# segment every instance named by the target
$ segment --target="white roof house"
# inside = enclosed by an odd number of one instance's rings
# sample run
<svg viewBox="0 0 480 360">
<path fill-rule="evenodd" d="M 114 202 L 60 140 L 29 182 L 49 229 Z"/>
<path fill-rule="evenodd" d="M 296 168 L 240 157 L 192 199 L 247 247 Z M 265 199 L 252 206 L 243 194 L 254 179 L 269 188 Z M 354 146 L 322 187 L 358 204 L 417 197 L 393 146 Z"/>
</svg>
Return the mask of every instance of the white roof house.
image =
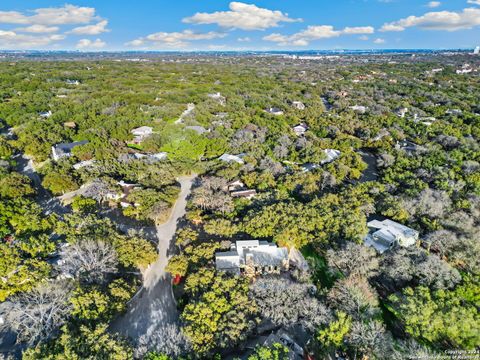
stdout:
<svg viewBox="0 0 480 360">
<path fill-rule="evenodd" d="M 220 92 L 218 92 L 216 93 L 208 94 L 207 96 L 210 98 L 215 100 L 219 102 L 220 105 L 225 106 L 226 102 L 226 98 L 223 96 L 222 96 Z"/>
<path fill-rule="evenodd" d="M 267 113 L 278 116 L 282 115 L 285 113 L 282 110 L 276 107 L 270 107 L 265 110 Z"/>
<path fill-rule="evenodd" d="M 244 155 L 245 154 L 234 155 L 228 154 L 226 153 L 224 154 L 218 158 L 219 160 L 230 163 L 231 162 L 235 162 L 240 164 L 244 164 L 244 160 L 242 159 Z"/>
<path fill-rule="evenodd" d="M 363 114 L 367 111 L 367 107 L 358 105 L 353 105 L 355 106 L 350 106 L 350 110 L 351 109 L 356 112 L 362 114 Z"/>
<path fill-rule="evenodd" d="M 299 110 L 304 110 L 306 108 L 303 102 L 299 101 L 293 101 L 292 104 L 293 107 Z"/>
<path fill-rule="evenodd" d="M 324 152 L 326 156 L 320 163 L 321 164 L 309 163 L 303 164 L 302 167 L 303 171 L 306 172 L 316 169 L 322 165 L 332 162 L 338 158 L 341 154 L 342 153 L 338 150 L 334 149 L 325 149 Z"/>
<path fill-rule="evenodd" d="M 62 143 L 52 146 L 52 154 L 53 160 L 57 161 L 62 158 L 66 157 L 70 157 L 73 149 L 74 148 L 78 146 L 84 145 L 88 143 L 88 141 L 84 140 L 86 141 L 81 141 L 70 143 Z"/>
<path fill-rule="evenodd" d="M 293 130 L 297 136 L 303 136 L 308 129 L 308 126 L 306 124 L 302 123 L 293 127 Z"/>
<path fill-rule="evenodd" d="M 48 110 L 50 111 L 45 112 L 41 112 L 40 111 L 39 116 L 43 118 L 48 118 L 52 116 L 52 111 Z"/>
<path fill-rule="evenodd" d="M 79 162 L 73 165 L 73 168 L 76 170 L 78 170 L 85 167 L 89 167 L 95 164 L 95 160 L 91 159 L 93 160 L 88 160 Z"/>
<path fill-rule="evenodd" d="M 419 232 L 415 230 L 391 220 L 387 219 L 382 221 L 376 220 L 370 221 L 367 225 L 370 231 L 370 232 L 365 239 L 365 243 L 367 246 L 374 247 L 379 253 L 383 253 L 388 250 L 396 246 L 408 247 L 414 245 L 417 241 L 419 237 Z"/>
<path fill-rule="evenodd" d="M 215 254 L 216 270 L 226 271 L 239 274 L 248 267 L 253 268 L 255 272 L 259 272 L 259 268 L 266 269 L 270 269 L 273 271 L 279 271 L 285 268 L 285 263 L 288 269 L 288 251 L 286 247 L 278 248 L 275 244 L 257 240 L 246 240 L 242 241 L 238 241 L 231 246 L 231 250 L 227 252 L 219 252 Z"/>
<path fill-rule="evenodd" d="M 148 136 L 152 134 L 153 133 L 153 129 L 151 127 L 147 126 L 142 126 L 131 130 L 131 133 L 135 136 Z"/>
</svg>

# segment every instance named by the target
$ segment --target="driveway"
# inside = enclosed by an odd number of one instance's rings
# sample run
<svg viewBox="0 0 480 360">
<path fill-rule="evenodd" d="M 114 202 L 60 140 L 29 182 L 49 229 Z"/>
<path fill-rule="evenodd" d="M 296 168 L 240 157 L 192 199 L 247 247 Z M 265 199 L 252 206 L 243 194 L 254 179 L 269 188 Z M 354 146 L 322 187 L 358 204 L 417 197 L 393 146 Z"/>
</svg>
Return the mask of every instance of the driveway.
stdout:
<svg viewBox="0 0 480 360">
<path fill-rule="evenodd" d="M 174 246 L 172 240 L 176 231 L 178 220 L 185 216 L 187 199 L 191 191 L 191 186 L 196 175 L 178 178 L 181 187 L 181 191 L 172 211 L 172 214 L 167 222 L 157 227 L 158 249 L 159 256 L 157 261 L 150 266 L 144 273 L 144 278 L 143 287 L 130 301 L 127 312 L 112 323 L 111 328 L 114 331 L 127 336 L 136 341 L 143 335 L 148 335 L 156 331 L 159 327 L 178 321 L 178 314 L 171 284 L 171 278 L 169 274 L 165 272 L 165 268 L 172 253 Z"/>
</svg>

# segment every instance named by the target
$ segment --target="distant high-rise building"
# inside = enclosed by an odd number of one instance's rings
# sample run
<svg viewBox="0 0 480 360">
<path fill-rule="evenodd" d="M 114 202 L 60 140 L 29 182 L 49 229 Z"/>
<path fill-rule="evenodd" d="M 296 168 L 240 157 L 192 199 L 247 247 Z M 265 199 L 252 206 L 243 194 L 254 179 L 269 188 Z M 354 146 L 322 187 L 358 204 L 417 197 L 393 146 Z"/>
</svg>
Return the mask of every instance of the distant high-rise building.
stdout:
<svg viewBox="0 0 480 360">
<path fill-rule="evenodd" d="M 477 46 L 474 50 L 474 54 L 477 55 L 479 55 L 480 53 L 480 46 Z"/>
</svg>

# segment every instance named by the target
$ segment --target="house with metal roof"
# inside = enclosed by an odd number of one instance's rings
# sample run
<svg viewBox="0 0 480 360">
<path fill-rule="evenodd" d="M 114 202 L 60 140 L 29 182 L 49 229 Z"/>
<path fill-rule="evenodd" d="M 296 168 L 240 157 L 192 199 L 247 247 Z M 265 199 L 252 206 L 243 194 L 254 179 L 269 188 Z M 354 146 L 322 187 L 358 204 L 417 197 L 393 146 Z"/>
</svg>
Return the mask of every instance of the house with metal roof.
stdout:
<svg viewBox="0 0 480 360">
<path fill-rule="evenodd" d="M 380 254 L 397 246 L 406 247 L 414 245 L 417 241 L 419 237 L 419 232 L 415 230 L 391 220 L 387 219 L 382 221 L 375 220 L 368 222 L 369 233 L 364 240 L 365 245 L 375 248 Z"/>
<path fill-rule="evenodd" d="M 230 251 L 224 252 L 218 252 L 215 254 L 216 270 L 224 271 L 236 274 L 244 274 L 248 276 L 255 276 L 265 274 L 274 274 L 289 270 L 289 260 L 287 248 L 283 247 L 280 248 L 275 244 L 257 240 L 238 241 L 231 245 Z"/>
<path fill-rule="evenodd" d="M 86 140 L 82 141 L 81 141 L 70 143 L 62 143 L 52 146 L 52 154 L 53 160 L 57 161 L 62 158 L 66 157 L 70 157 L 72 155 L 72 151 L 75 147 L 87 144 L 89 142 Z"/>
</svg>

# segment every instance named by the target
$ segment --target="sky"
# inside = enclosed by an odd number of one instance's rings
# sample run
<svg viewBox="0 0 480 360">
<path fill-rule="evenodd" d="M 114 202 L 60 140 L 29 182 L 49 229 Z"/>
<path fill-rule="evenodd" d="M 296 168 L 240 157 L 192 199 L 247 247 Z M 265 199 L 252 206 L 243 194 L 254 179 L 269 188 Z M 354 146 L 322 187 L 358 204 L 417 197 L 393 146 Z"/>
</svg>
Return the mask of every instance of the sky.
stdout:
<svg viewBox="0 0 480 360">
<path fill-rule="evenodd" d="M 188 51 L 199 50 L 237 51 L 248 50 L 323 50 L 346 49 L 427 49 L 473 48 L 480 44 L 480 0 L 441 0 L 437 1 L 407 0 L 253 0 L 239 1 L 205 0 L 73 0 L 69 2 L 53 0 L 0 0 L 0 49 L 107 51 L 132 50 Z"/>
</svg>

